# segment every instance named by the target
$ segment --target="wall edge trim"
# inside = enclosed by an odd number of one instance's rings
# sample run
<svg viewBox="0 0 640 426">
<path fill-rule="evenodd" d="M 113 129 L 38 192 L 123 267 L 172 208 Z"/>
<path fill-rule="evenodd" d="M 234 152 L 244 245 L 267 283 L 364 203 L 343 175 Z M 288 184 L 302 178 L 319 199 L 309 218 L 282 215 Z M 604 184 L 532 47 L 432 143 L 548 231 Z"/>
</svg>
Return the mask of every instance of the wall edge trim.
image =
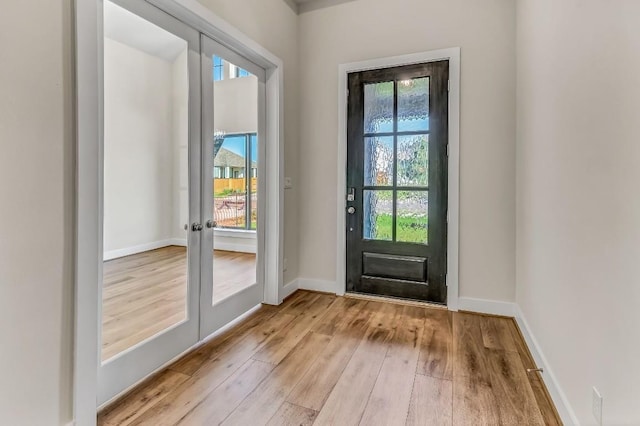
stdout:
<svg viewBox="0 0 640 426">
<path fill-rule="evenodd" d="M 512 302 L 475 298 L 461 297 L 458 300 L 458 310 L 503 316 L 514 317 L 516 312 L 514 303 Z"/>
<path fill-rule="evenodd" d="M 316 291 L 329 293 L 333 293 L 339 295 L 344 295 L 344 292 L 341 293 L 338 288 L 336 281 L 325 280 L 305 278 L 297 278 L 298 285 L 298 289 Z"/>
<path fill-rule="evenodd" d="M 299 289 L 298 279 L 296 278 L 291 281 L 282 287 L 282 290 L 280 296 L 280 302 L 281 304 L 284 300 L 284 299 L 291 295 L 296 291 Z"/>
<path fill-rule="evenodd" d="M 151 242 L 128 247 L 106 251 L 104 253 L 103 257 L 105 261 L 111 260 L 135 254 L 143 252 L 157 249 L 173 245 L 186 245 L 184 244 L 176 244 L 173 238 L 165 239 Z"/>
</svg>

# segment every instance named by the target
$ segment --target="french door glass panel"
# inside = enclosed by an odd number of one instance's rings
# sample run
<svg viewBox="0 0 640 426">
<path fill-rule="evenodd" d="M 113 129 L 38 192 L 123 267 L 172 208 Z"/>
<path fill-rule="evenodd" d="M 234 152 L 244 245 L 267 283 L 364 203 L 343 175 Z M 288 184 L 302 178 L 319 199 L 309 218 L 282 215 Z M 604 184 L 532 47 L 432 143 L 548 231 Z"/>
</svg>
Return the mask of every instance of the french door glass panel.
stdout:
<svg viewBox="0 0 640 426">
<path fill-rule="evenodd" d="M 259 163 L 264 149 L 261 143 L 264 132 L 264 105 L 265 71 L 248 60 L 207 37 L 202 35 L 201 73 L 202 77 L 203 134 L 202 155 L 203 166 L 202 195 L 203 204 L 202 217 L 207 223 L 202 242 L 201 337 L 204 337 L 263 301 L 263 285 L 257 256 L 259 219 L 259 202 L 258 187 L 260 183 Z"/>
<path fill-rule="evenodd" d="M 102 364 L 99 370 L 99 404 L 105 402 L 196 343 L 198 339 L 198 318 L 200 233 L 191 225 L 200 222 L 200 197 L 199 42 L 198 33 L 145 2 L 129 0 L 104 1 L 104 77 L 103 244 L 102 321 L 100 345 Z"/>
</svg>

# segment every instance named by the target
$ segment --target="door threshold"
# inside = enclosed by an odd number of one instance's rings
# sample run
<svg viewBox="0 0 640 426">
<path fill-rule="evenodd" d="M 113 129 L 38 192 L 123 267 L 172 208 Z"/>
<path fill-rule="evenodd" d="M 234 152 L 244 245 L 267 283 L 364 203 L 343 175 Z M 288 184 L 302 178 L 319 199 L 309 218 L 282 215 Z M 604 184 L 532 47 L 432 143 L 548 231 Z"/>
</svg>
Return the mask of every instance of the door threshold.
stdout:
<svg viewBox="0 0 640 426">
<path fill-rule="evenodd" d="M 424 307 L 435 309 L 449 310 L 446 305 L 438 304 L 431 302 L 421 301 L 409 299 L 405 299 L 385 296 L 375 295 L 360 293 L 350 292 L 346 292 L 344 296 L 345 297 L 364 300 L 378 301 L 402 305 Z"/>
</svg>

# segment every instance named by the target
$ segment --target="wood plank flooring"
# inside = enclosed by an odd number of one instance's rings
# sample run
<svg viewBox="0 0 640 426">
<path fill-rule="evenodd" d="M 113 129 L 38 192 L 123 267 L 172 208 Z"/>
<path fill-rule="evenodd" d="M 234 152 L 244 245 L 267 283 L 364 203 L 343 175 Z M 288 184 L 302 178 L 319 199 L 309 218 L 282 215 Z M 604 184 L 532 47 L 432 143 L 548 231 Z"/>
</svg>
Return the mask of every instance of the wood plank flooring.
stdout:
<svg viewBox="0 0 640 426">
<path fill-rule="evenodd" d="M 498 425 L 557 425 L 561 424 L 540 378 L 525 371 L 534 364 L 513 319 L 450 312 L 446 310 L 340 297 L 299 290 L 279 307 L 263 306 L 245 320 L 156 375 L 101 413 L 97 422 L 103 426 L 136 425 Z"/>
<path fill-rule="evenodd" d="M 140 342 L 185 319 L 187 272 L 185 247 L 170 246 L 104 262 L 103 273 L 104 279 L 103 283 L 102 360 L 106 360 Z M 255 254 L 230 252 L 216 250 L 214 254 L 213 271 L 213 295 L 215 300 L 221 300 L 255 283 Z"/>
</svg>

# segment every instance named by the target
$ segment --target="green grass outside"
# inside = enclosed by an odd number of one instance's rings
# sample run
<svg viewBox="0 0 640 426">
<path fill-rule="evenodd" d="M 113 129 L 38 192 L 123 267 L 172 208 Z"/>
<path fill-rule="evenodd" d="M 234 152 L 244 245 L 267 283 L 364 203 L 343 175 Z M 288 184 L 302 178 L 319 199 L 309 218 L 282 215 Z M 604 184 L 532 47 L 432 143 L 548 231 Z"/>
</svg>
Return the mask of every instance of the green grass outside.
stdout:
<svg viewBox="0 0 640 426">
<path fill-rule="evenodd" d="M 225 189 L 213 195 L 216 197 L 220 197 L 237 194 L 239 195 L 243 195 L 244 197 L 245 192 L 242 190 Z"/>
<path fill-rule="evenodd" d="M 397 217 L 397 230 L 396 241 L 401 242 L 408 242 L 425 244 L 427 241 L 428 217 Z M 376 239 L 381 240 L 392 240 L 392 214 L 378 214 L 376 222 Z"/>
</svg>

